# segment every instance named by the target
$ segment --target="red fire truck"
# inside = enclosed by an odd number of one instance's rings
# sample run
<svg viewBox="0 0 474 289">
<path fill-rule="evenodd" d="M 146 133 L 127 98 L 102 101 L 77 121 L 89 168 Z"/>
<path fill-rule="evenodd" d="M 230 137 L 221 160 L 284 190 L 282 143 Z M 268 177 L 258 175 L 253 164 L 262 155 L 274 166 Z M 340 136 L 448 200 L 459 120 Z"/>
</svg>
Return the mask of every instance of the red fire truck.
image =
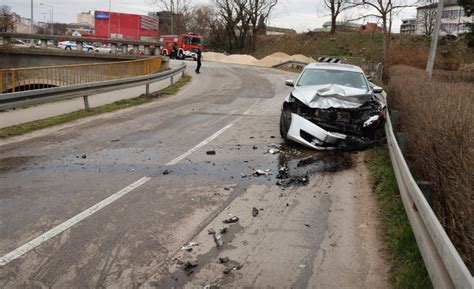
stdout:
<svg viewBox="0 0 474 289">
<path fill-rule="evenodd" d="M 196 49 L 203 49 L 203 36 L 200 36 L 193 33 L 186 33 L 179 35 L 164 35 L 160 37 L 160 41 L 162 45 L 160 52 L 162 55 L 175 57 L 179 59 L 183 59 L 189 57 L 196 59 Z M 176 50 L 175 55 L 173 55 L 173 44 Z"/>
</svg>

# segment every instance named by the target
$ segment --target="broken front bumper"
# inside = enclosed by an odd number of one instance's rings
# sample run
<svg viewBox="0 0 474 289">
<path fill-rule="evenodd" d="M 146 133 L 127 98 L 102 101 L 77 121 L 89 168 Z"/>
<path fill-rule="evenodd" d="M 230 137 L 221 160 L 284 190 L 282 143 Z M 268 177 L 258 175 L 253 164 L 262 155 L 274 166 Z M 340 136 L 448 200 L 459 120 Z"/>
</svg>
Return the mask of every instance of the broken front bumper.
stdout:
<svg viewBox="0 0 474 289">
<path fill-rule="evenodd" d="M 287 134 L 287 138 L 291 140 L 306 146 L 316 149 L 333 149 L 337 148 L 340 143 L 344 141 L 347 137 L 346 135 L 339 133 L 331 132 L 327 131 L 295 113 L 291 113 L 291 122 L 290 127 Z"/>
</svg>

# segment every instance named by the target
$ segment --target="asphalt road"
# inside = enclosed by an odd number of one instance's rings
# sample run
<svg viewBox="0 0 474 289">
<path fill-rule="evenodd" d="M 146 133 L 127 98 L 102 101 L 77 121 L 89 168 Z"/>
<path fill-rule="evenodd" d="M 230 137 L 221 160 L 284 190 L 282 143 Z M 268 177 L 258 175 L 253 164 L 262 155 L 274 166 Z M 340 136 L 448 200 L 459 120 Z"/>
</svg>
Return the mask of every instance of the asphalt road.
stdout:
<svg viewBox="0 0 474 289">
<path fill-rule="evenodd" d="M 0 288 L 200 288 L 206 285 L 216 285 L 223 288 L 380 288 L 388 286 L 387 276 L 389 268 L 382 255 L 376 218 L 376 205 L 370 190 L 364 153 L 316 152 L 285 142 L 279 136 L 278 125 L 280 104 L 291 88 L 284 86 L 284 79 L 297 78 L 295 74 L 270 69 L 204 62 L 200 75 L 192 73 L 193 62 L 189 62 L 193 81 L 176 95 L 144 105 L 79 121 L 0 142 L 0 259 Z M 290 181 L 308 177 L 309 184 L 276 185 L 279 167 L 289 166 Z M 228 231 L 221 235 L 223 243 L 219 248 L 208 230 L 219 231 L 224 224 Z M 181 263 L 197 259 L 198 266 L 186 269 Z M 238 223 L 228 224 L 221 222 L 233 216 L 239 216 Z M 189 252 L 180 248 L 190 242 L 198 243 Z M 231 261 L 221 264 L 218 258 L 227 255 Z M 252 175 L 260 168 L 266 175 Z M 280 151 L 269 154 L 269 149 L 277 147 Z M 252 216 L 254 206 L 259 214 Z"/>
</svg>

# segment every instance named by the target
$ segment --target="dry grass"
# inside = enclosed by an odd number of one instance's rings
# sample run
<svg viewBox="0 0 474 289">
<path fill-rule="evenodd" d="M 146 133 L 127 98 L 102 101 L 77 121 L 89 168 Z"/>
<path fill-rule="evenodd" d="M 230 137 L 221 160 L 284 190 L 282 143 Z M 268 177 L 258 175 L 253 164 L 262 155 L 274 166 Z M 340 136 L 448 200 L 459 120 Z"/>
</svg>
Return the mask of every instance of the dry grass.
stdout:
<svg viewBox="0 0 474 289">
<path fill-rule="evenodd" d="M 400 120 L 401 130 L 409 133 L 409 141 L 407 153 L 407 159 L 411 168 L 418 180 L 427 180 L 433 183 L 435 195 L 433 207 L 440 221 L 472 273 L 474 268 L 473 250 L 474 246 L 474 196 L 473 191 L 474 173 L 474 82 L 461 80 L 470 79 L 474 76 L 452 72 L 437 72 L 432 82 L 427 78 L 423 70 L 405 66 L 395 66 L 390 69 L 389 103 L 393 109 L 399 110 L 401 114 Z"/>
</svg>

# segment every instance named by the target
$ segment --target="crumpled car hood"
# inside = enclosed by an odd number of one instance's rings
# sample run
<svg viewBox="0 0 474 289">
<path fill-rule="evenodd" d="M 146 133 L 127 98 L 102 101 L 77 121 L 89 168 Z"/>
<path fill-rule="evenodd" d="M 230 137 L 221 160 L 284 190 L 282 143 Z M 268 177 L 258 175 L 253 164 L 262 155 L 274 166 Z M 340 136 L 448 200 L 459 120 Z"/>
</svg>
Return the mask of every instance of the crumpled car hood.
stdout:
<svg viewBox="0 0 474 289">
<path fill-rule="evenodd" d="M 311 108 L 327 109 L 328 108 L 356 108 L 360 106 L 373 98 L 372 94 L 366 90 L 357 88 L 333 84 L 323 84 L 325 85 L 303 86 L 296 86 L 292 93 L 293 96 Z"/>
</svg>

